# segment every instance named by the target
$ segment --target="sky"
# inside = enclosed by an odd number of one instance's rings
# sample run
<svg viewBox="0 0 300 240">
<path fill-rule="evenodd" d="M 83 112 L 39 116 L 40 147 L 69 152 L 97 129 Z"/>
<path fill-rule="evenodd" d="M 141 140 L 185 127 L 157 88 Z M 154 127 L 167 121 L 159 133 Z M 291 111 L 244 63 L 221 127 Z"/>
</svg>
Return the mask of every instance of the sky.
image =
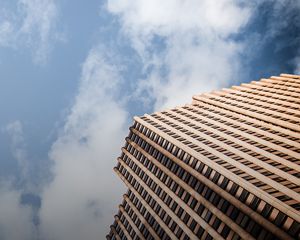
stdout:
<svg viewBox="0 0 300 240">
<path fill-rule="evenodd" d="M 282 73 L 300 74 L 300 0 L 255 0 L 251 1 L 225 0 L 150 0 L 106 0 L 73 1 L 69 0 L 0 0 L 0 218 L 0 240 L 85 240 L 104 239 L 121 202 L 125 187 L 112 170 L 120 153 L 134 116 L 190 103 L 193 95 L 265 78 Z"/>
</svg>

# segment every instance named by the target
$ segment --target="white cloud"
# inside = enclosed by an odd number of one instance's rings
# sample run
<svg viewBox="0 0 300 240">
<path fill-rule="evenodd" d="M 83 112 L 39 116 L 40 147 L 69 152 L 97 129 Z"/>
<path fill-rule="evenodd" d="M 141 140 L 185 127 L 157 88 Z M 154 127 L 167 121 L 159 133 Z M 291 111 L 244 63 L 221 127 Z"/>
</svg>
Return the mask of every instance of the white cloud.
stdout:
<svg viewBox="0 0 300 240">
<path fill-rule="evenodd" d="M 214 1 L 209 0 L 203 1 L 192 1 L 174 0 L 162 1 L 157 0 L 151 1 L 121 1 L 109 0 L 107 6 L 108 11 L 119 16 L 124 33 L 131 40 L 133 48 L 140 54 L 144 62 L 145 69 L 152 67 L 148 78 L 139 83 L 138 92 L 147 91 L 155 101 L 155 110 L 173 106 L 191 101 L 191 96 L 204 91 L 209 91 L 224 85 L 235 78 L 239 70 L 239 55 L 244 46 L 230 39 L 231 35 L 239 32 L 247 23 L 251 17 L 252 11 L 252 6 L 239 4 L 235 1 L 230 0 Z M 163 49 L 155 47 L 153 41 L 158 35 L 165 43 Z"/>
<path fill-rule="evenodd" d="M 165 36 L 174 34 L 176 32 L 184 32 L 188 30 L 199 30 L 205 34 L 213 32 L 218 35 L 227 35 L 238 30 L 241 26 L 245 24 L 250 14 L 249 9 L 240 6 L 234 1 L 229 0 L 213 1 L 202 1 L 200 2 L 196 0 L 191 1 L 175 0 L 167 0 L 162 2 L 158 0 L 148 1 L 144 0 L 140 1 L 124 1 L 108 0 L 107 9 L 114 14 L 119 14 L 126 29 L 131 35 L 145 35 L 159 34 Z"/>
<path fill-rule="evenodd" d="M 37 234 L 36 229 L 31 220 L 32 218 L 32 211 L 29 206 L 25 206 L 20 204 L 20 199 L 21 193 L 18 191 L 12 188 L 6 183 L 2 182 L 0 185 L 0 239 L 5 240 L 30 240 L 37 239 Z"/>
<path fill-rule="evenodd" d="M 7 124 L 2 130 L 2 132 L 7 133 L 10 138 L 10 144 L 11 152 L 18 164 L 17 169 L 19 170 L 20 174 L 17 179 L 10 177 L 4 179 L 0 178 L 0 240 L 31 240 L 38 239 L 38 233 L 37 228 L 32 221 L 35 216 L 35 211 L 30 204 L 21 204 L 22 194 L 29 193 L 35 189 L 31 183 L 29 172 L 29 162 L 27 154 L 26 143 L 24 137 L 23 126 L 21 121 L 17 120 Z M 21 184 L 21 189 L 16 187 L 14 183 Z"/>
<path fill-rule="evenodd" d="M 20 169 L 22 175 L 20 176 L 22 180 L 26 180 L 28 177 L 29 163 L 27 157 L 26 145 L 25 143 L 23 129 L 22 123 L 18 120 L 11 122 L 8 124 L 6 126 L 3 130 L 9 134 L 11 141 L 11 150 L 13 157 L 17 160 L 18 164 L 18 168 Z"/>
<path fill-rule="evenodd" d="M 49 155 L 53 163 L 53 181 L 46 186 L 42 194 L 42 205 L 39 216 L 41 221 L 40 229 L 41 239 L 50 240 L 88 239 L 90 240 L 103 238 L 108 232 L 118 205 L 125 190 L 123 185 L 112 171 L 127 133 L 126 127 L 128 115 L 120 101 L 122 78 L 119 67 L 112 56 L 103 47 L 95 47 L 89 53 L 83 65 L 78 94 L 68 116 L 64 127 L 58 139 L 53 145 Z M 191 95 L 222 87 L 239 76 L 241 70 L 239 54 L 247 48 L 243 43 L 239 43 L 231 38 L 232 34 L 240 32 L 253 16 L 253 5 L 242 5 L 232 0 L 213 1 L 209 0 L 198 1 L 170 0 L 162 1 L 154 0 L 150 1 L 142 0 L 131 1 L 121 0 L 108 0 L 107 10 L 119 17 L 123 34 L 129 38 L 133 47 L 141 57 L 147 77 L 136 83 L 136 94 L 140 100 L 145 90 L 155 102 L 155 110 L 191 102 Z M 40 62 L 44 61 L 51 47 L 50 40 L 53 38 L 58 11 L 53 0 L 20 0 L 18 14 L 0 19 L 0 46 L 18 47 L 18 41 L 25 39 L 25 44 L 35 49 L 35 58 Z M 22 224 L 31 214 L 29 210 L 18 204 L 20 192 L 10 189 L 1 191 L 0 212 L 13 207 L 12 216 L 3 211 L 2 216 L 8 215 L 22 227 L 25 238 L 32 234 L 30 222 Z M 16 158 L 27 159 L 22 136 L 22 123 L 14 122 L 7 126 L 7 131 L 11 133 L 13 142 L 17 143 L 14 149 Z M 9 239 L 18 239 L 19 235 L 15 236 L 8 235 L 12 229 L 8 228 L 5 233 Z M 11 223 L 0 218 L 0 227 Z M 157 36 L 162 42 L 156 42 Z M 21 219 L 15 219 L 20 213 Z"/>
<path fill-rule="evenodd" d="M 53 174 L 54 178 L 42 195 L 43 203 L 40 211 L 42 239 L 62 239 L 66 240 L 87 239 L 91 240 L 105 237 L 112 221 L 123 191 L 123 185 L 112 172 L 122 144 L 127 131 L 123 129 L 126 127 L 127 113 L 123 110 L 116 97 L 121 78 L 116 67 L 110 63 L 110 57 L 103 48 L 94 48 L 90 52 L 82 67 L 82 74 L 78 94 L 67 120 L 62 134 L 54 144 L 50 153 L 50 157 L 54 162 Z"/>
<path fill-rule="evenodd" d="M 0 46 L 9 46 L 11 44 L 9 39 L 13 36 L 13 30 L 14 32 L 11 22 L 10 22 L 6 20 L 0 23 Z"/>
<path fill-rule="evenodd" d="M 0 20 L 0 46 L 5 47 L 11 47 L 15 49 L 23 48 L 25 47 L 31 49 L 33 53 L 33 59 L 35 63 L 42 64 L 46 62 L 52 46 L 51 42 L 58 41 L 62 39 L 57 30 L 58 12 L 57 6 L 54 0 L 19 0 L 15 9 L 15 11 L 10 11 L 0 5 L 0 11 L 1 15 Z"/>
</svg>

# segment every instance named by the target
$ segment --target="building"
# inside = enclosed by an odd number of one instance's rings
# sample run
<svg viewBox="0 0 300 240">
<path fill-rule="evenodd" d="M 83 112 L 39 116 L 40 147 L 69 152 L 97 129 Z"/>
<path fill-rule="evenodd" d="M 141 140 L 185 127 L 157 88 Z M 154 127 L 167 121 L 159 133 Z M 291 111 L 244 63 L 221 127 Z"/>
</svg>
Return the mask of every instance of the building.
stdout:
<svg viewBox="0 0 300 240">
<path fill-rule="evenodd" d="M 121 155 L 114 170 L 129 188 L 125 196 L 106 239 L 283 239 L 300 239 L 300 76 L 281 73 L 280 77 L 273 77 L 214 92 L 193 97 L 192 104 L 135 118 Z"/>
</svg>

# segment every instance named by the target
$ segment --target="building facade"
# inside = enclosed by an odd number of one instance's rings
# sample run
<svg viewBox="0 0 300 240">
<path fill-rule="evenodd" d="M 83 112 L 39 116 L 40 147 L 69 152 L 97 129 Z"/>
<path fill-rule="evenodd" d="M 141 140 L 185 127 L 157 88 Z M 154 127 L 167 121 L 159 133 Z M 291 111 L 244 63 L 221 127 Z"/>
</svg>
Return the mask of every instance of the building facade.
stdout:
<svg viewBox="0 0 300 240">
<path fill-rule="evenodd" d="M 300 239 L 300 76 L 283 74 L 278 77 L 273 77 L 214 92 L 193 97 L 192 104 L 135 118 L 121 155 L 114 170 L 126 185 L 128 190 L 124 195 L 114 222 L 106 239 L 263 239 Z"/>
</svg>

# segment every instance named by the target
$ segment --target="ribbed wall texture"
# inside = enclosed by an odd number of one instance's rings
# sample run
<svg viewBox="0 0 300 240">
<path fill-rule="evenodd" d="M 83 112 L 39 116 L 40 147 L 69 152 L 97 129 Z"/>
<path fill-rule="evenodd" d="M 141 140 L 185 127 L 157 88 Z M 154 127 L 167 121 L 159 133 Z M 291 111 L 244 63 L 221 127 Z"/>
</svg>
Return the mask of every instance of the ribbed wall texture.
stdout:
<svg viewBox="0 0 300 240">
<path fill-rule="evenodd" d="M 135 118 L 118 163 L 114 170 L 124 182 L 128 189 L 106 239 L 285 239 L 299 239 L 300 229 L 300 76 L 281 74 L 281 77 L 273 77 L 214 92 L 193 97 L 192 104 Z"/>
</svg>

